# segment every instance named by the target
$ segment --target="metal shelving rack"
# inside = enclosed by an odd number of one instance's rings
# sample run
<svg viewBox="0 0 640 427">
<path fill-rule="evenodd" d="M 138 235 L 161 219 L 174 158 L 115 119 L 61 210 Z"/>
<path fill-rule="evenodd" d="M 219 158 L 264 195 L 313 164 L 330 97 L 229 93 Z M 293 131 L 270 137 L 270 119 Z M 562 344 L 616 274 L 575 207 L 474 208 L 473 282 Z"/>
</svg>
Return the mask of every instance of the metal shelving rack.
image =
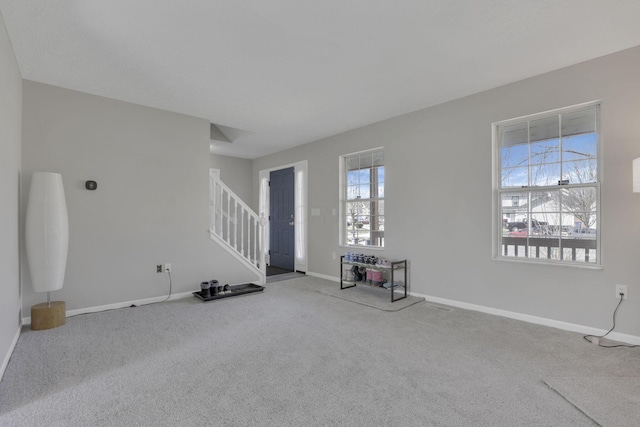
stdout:
<svg viewBox="0 0 640 427">
<path fill-rule="evenodd" d="M 390 281 L 391 285 L 390 289 L 391 299 L 391 303 L 402 299 L 407 298 L 407 260 L 392 261 L 390 267 L 379 266 L 351 261 L 346 261 L 343 254 L 340 257 L 340 289 L 346 289 L 354 287 L 359 283 L 369 286 L 373 286 L 364 281 L 347 281 L 343 279 L 344 265 L 356 266 L 378 271 L 386 271 L 390 272 Z M 404 295 L 398 298 L 395 297 L 397 288 L 394 285 L 395 272 L 402 269 L 404 273 Z"/>
</svg>

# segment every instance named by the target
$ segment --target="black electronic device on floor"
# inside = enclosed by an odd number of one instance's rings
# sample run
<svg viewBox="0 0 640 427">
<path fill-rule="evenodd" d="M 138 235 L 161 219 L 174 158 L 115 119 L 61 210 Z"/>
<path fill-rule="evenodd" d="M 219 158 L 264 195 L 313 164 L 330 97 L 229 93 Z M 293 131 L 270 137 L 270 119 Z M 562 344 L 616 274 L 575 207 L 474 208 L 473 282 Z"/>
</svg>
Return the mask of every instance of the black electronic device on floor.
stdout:
<svg viewBox="0 0 640 427">
<path fill-rule="evenodd" d="M 234 285 L 228 286 L 229 290 L 228 292 L 220 292 L 214 295 L 210 292 L 206 293 L 203 291 L 199 291 L 193 292 L 193 295 L 203 301 L 209 301 L 221 299 L 236 296 L 243 295 L 251 293 L 260 292 L 264 290 L 263 286 L 258 285 L 251 283 L 244 284 Z"/>
</svg>

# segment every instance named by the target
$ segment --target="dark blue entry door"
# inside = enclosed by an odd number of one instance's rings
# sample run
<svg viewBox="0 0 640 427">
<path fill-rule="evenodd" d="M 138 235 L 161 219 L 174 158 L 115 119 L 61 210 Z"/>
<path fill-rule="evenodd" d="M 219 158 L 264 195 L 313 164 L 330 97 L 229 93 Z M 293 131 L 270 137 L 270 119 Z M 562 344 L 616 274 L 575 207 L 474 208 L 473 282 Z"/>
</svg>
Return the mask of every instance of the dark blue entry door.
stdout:
<svg viewBox="0 0 640 427">
<path fill-rule="evenodd" d="M 293 271 L 294 269 L 294 197 L 294 167 L 270 172 L 270 265 L 273 266 Z"/>
</svg>

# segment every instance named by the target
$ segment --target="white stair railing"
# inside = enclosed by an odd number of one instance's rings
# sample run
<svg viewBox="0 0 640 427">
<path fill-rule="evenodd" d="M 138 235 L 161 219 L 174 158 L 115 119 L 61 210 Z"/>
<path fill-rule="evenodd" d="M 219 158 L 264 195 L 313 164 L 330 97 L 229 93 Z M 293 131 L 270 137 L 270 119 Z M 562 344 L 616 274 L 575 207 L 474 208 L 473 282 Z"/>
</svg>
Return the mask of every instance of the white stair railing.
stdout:
<svg viewBox="0 0 640 427">
<path fill-rule="evenodd" d="M 217 176 L 210 174 L 210 235 L 212 239 L 218 241 L 229 251 L 259 273 L 264 285 L 266 277 L 266 268 L 264 248 L 265 237 L 264 233 L 266 220 L 263 216 L 259 216 L 250 208 L 226 185 L 217 177 Z"/>
</svg>

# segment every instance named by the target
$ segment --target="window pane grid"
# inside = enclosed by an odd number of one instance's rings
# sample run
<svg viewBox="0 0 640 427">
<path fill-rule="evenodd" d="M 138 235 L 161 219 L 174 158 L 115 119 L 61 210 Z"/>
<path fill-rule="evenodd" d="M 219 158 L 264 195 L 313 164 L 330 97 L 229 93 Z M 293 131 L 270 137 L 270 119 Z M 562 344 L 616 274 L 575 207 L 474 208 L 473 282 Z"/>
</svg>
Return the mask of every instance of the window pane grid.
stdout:
<svg viewBox="0 0 640 427">
<path fill-rule="evenodd" d="M 500 147 L 500 170 L 502 171 L 501 188 L 549 185 L 567 180 L 571 183 L 598 182 L 597 158 L 596 107 L 591 107 L 586 109 L 539 119 L 499 127 Z"/>
<path fill-rule="evenodd" d="M 367 152 L 343 157 L 344 173 L 344 179 L 342 209 L 343 216 L 342 223 L 345 231 L 342 237 L 344 244 L 351 246 L 365 246 L 384 247 L 384 155 L 382 150 Z"/>
<path fill-rule="evenodd" d="M 499 178 L 497 184 L 500 219 L 499 256 L 577 263 L 599 263 L 598 203 L 599 197 L 597 114 L 597 104 L 586 108 L 569 110 L 548 116 L 497 126 Z"/>
</svg>

